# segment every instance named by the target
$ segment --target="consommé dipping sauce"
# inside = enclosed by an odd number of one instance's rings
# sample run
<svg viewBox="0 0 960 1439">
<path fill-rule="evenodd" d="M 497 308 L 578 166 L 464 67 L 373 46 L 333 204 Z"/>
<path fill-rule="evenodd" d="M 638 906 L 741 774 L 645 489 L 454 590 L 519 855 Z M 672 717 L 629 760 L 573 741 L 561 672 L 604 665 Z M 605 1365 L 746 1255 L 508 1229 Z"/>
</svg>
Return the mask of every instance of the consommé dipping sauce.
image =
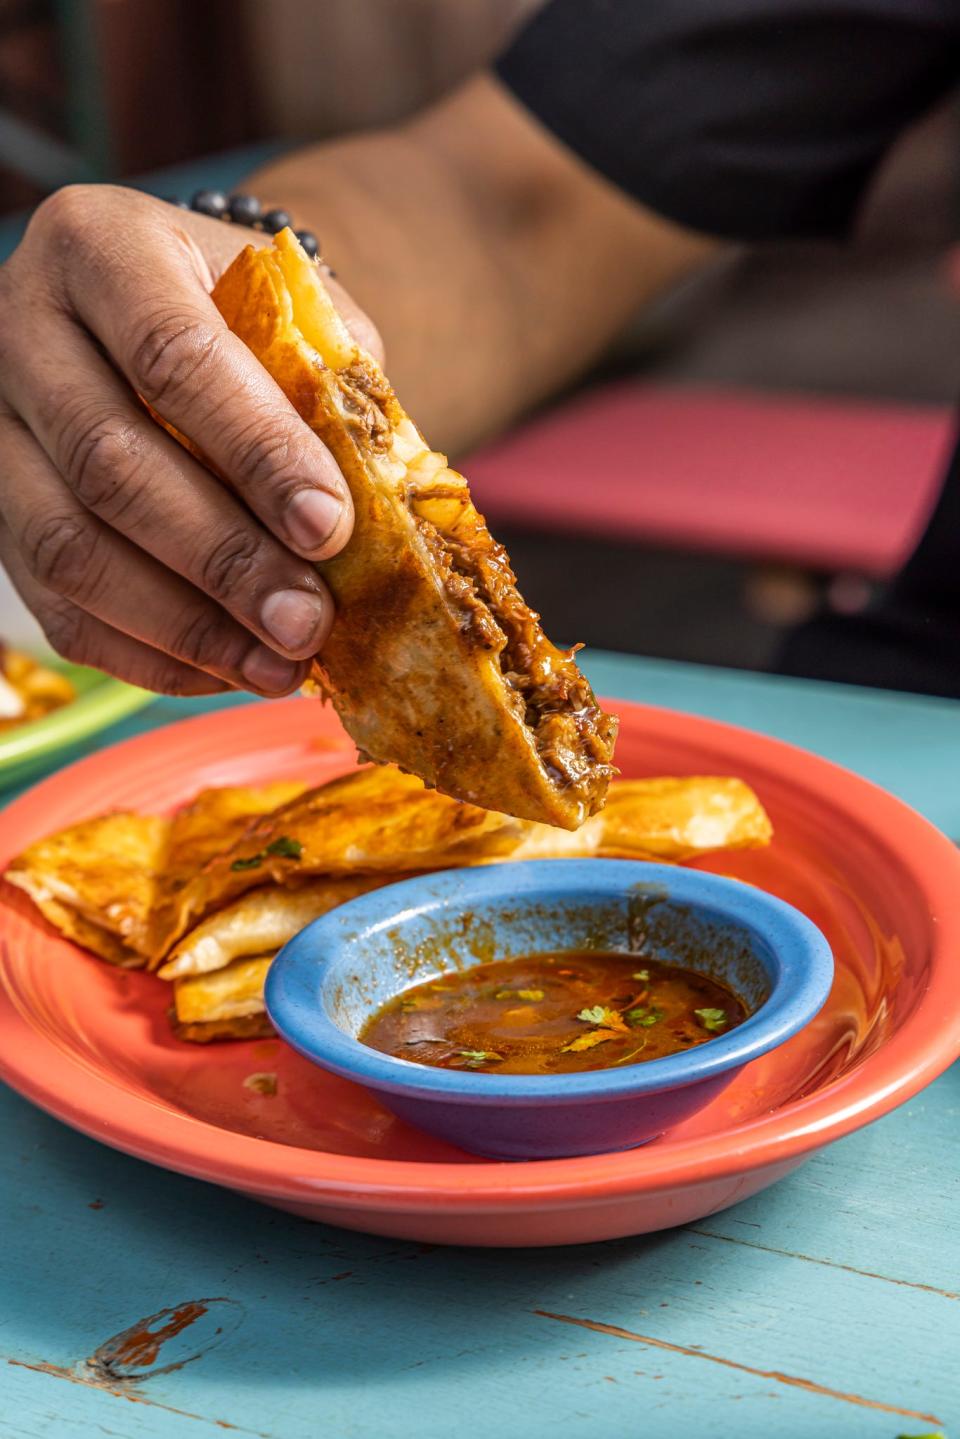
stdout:
<svg viewBox="0 0 960 1439">
<path fill-rule="evenodd" d="M 748 1016 L 744 1004 L 725 985 L 695 971 L 618 952 L 587 951 L 538 954 L 477 965 L 408 989 L 379 1009 L 358 1036 L 363 1043 L 394 1056 L 435 1067 L 516 1074 L 574 1073 L 642 1062 L 689 1049 L 737 1026 Z"/>
</svg>

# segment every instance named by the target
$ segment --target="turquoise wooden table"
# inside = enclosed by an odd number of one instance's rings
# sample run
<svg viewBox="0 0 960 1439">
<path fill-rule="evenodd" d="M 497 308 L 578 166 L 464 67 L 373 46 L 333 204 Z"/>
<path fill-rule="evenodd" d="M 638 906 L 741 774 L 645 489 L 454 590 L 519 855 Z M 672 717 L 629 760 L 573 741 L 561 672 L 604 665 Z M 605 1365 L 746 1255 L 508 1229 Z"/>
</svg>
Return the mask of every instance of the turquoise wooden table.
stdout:
<svg viewBox="0 0 960 1439">
<path fill-rule="evenodd" d="M 468 1251 L 399 1243 L 317 1226 L 123 1156 L 72 1132 L 7 1091 L 0 1096 L 0 1211 L 4 1215 L 0 1307 L 0 1431 L 4 1439 L 159 1439 L 224 1432 L 284 1439 L 424 1439 L 487 1435 L 504 1439 L 891 1439 L 940 1431 L 960 1439 L 960 1245 L 957 1174 L 960 1066 L 898 1112 L 819 1155 L 773 1189 L 697 1225 L 641 1238 L 555 1251 Z M 601 691 L 716 716 L 806 745 L 890 788 L 960 838 L 960 704 L 595 654 L 586 668 Z M 157 1312 L 213 1299 L 206 1314 L 137 1365 L 109 1363 L 109 1339 Z M 162 700 L 102 738 L 105 744 L 210 705 Z"/>
</svg>

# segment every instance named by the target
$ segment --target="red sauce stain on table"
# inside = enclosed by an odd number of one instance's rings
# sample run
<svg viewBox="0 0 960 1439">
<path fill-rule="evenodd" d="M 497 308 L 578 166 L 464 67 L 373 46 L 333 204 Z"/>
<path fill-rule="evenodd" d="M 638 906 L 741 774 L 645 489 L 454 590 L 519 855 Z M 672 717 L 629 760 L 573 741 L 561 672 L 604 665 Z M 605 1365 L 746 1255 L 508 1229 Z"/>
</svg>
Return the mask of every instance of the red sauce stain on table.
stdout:
<svg viewBox="0 0 960 1439">
<path fill-rule="evenodd" d="M 97 1350 L 91 1362 L 114 1371 L 145 1368 L 155 1363 L 162 1346 L 181 1332 L 207 1312 L 207 1306 L 199 1301 L 185 1303 L 171 1311 L 165 1311 L 129 1328 L 108 1341 Z M 149 1328 L 150 1322 L 169 1312 L 169 1318 L 157 1328 Z"/>
</svg>

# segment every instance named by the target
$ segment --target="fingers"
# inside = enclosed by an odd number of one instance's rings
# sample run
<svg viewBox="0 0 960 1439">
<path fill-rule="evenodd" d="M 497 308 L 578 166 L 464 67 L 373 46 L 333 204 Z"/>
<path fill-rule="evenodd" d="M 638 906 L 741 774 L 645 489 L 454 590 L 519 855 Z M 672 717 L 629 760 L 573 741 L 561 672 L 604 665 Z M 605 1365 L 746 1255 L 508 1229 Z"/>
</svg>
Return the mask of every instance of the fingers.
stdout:
<svg viewBox="0 0 960 1439">
<path fill-rule="evenodd" d="M 6 525 L 0 520 L 0 560 L 24 602 L 39 621 L 52 647 L 65 659 L 102 670 L 139 687 L 161 693 L 185 696 L 209 695 L 227 691 L 232 687 L 214 677 L 174 659 L 112 628 L 37 584 L 30 575 Z"/>
<path fill-rule="evenodd" d="M 99 186 L 100 212 L 93 225 L 83 187 L 61 192 L 57 224 L 72 236 L 71 258 L 65 269 L 65 293 L 76 314 L 103 345 L 136 391 L 176 428 L 194 440 L 273 533 L 296 552 L 315 561 L 339 552 L 349 536 L 353 520 L 349 492 L 332 455 L 302 420 L 276 384 L 242 342 L 227 329 L 198 274 L 193 245 L 178 240 L 166 208 L 144 200 L 150 211 L 138 208 L 139 224 L 133 224 L 128 192 L 112 192 L 125 197 L 116 233 L 105 253 L 110 192 Z"/>
<path fill-rule="evenodd" d="M 208 673 L 227 683 L 271 695 L 289 693 L 304 680 L 308 665 L 285 659 L 257 641 L 208 597 L 111 530 L 78 503 L 32 436 L 18 420 L 0 416 L 0 450 L 7 473 L 3 514 L 14 582 L 33 586 L 32 593 L 50 594 L 108 626 L 194 669 Z M 76 624 L 70 610 L 45 604 L 46 622 L 54 627 L 50 642 L 60 649 L 64 641 L 56 626 L 66 627 L 68 643 L 75 648 L 81 644 L 69 627 Z M 98 641 L 85 633 L 82 644 L 106 642 L 100 631 Z"/>
<path fill-rule="evenodd" d="M 10 399 L 80 506 L 212 598 L 267 643 L 296 659 L 310 658 L 322 647 L 333 619 L 333 600 L 313 566 L 295 556 L 252 516 L 242 503 L 149 418 L 75 322 L 42 310 L 25 320 L 21 329 L 19 366 L 5 369 L 4 386 Z"/>
</svg>

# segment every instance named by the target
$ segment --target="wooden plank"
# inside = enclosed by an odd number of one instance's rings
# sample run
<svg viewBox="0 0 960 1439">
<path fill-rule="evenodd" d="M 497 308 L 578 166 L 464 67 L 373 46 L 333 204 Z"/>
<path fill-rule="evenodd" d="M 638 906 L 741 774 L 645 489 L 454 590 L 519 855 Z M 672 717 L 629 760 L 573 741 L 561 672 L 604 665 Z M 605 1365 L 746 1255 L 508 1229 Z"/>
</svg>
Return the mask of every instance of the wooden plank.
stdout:
<svg viewBox="0 0 960 1439">
<path fill-rule="evenodd" d="M 907 1289 L 918 1288 L 942 1295 L 960 1306 L 960 1241 L 955 1224 L 960 1198 L 960 1174 L 953 1159 L 960 1125 L 960 1066 L 955 1065 L 934 1085 L 885 1120 L 824 1151 L 786 1183 L 692 1227 L 741 1247 L 754 1247 L 867 1276 Z M 960 1307 L 948 1324 L 960 1324 Z"/>
<path fill-rule="evenodd" d="M 696 1229 L 567 1250 L 494 1253 L 407 1245 L 313 1226 L 193 1181 L 155 1171 L 78 1136 L 8 1094 L 0 1110 L 5 1140 L 0 1199 L 15 1243 L 4 1262 L 0 1384 L 6 1414 L 14 1404 L 24 1433 L 41 1433 L 44 1414 L 81 1415 L 133 1436 L 187 1432 L 185 1416 L 287 1439 L 325 1435 L 447 1435 L 462 1424 L 465 1404 L 507 1439 L 560 1427 L 576 1438 L 605 1433 L 887 1436 L 928 1431 L 960 1409 L 960 1304 L 934 1289 L 845 1268 L 862 1201 L 885 1179 L 862 1135 L 843 1142 L 771 1191 Z M 216 1349 L 136 1387 L 135 1398 L 74 1382 L 97 1347 L 145 1314 L 208 1296 L 225 1296 L 243 1308 L 243 1320 Z M 889 1206 L 886 1246 L 869 1262 L 881 1274 L 906 1230 L 928 1244 L 921 1283 L 956 1274 L 958 1245 L 942 1222 L 946 1198 L 936 1190 L 931 1214 L 921 1176 L 936 1164 L 956 1107 L 952 1075 L 916 1100 L 919 1136 L 933 1117 L 929 1148 L 918 1139 L 907 1156 L 914 1183 Z M 912 1106 L 874 1128 L 892 1150 L 914 1122 Z M 804 1218 L 781 1234 L 783 1213 Z M 740 1222 L 754 1243 L 733 1243 Z"/>
</svg>

